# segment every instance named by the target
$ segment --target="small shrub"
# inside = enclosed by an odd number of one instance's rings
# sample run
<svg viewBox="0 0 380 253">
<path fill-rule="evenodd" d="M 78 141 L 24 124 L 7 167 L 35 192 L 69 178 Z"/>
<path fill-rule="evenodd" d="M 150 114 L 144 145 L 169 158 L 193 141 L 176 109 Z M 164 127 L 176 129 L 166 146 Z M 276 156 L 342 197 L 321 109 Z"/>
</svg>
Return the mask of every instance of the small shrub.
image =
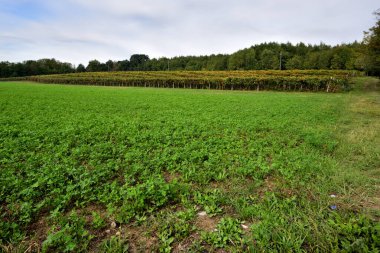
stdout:
<svg viewBox="0 0 380 253">
<path fill-rule="evenodd" d="M 111 238 L 104 241 L 100 246 L 100 247 L 103 252 L 116 253 L 124 253 L 128 252 L 129 248 L 128 244 L 119 237 L 115 236 L 112 236 Z"/>
<path fill-rule="evenodd" d="M 240 221 L 236 219 L 227 217 L 229 218 L 222 218 L 217 226 L 217 231 L 203 234 L 203 238 L 206 242 L 215 247 L 222 248 L 232 244 L 237 246 L 243 242 L 243 237 L 242 239 L 243 232 Z"/>
<path fill-rule="evenodd" d="M 75 212 L 72 212 L 69 217 L 63 219 L 60 226 L 53 226 L 53 231 L 48 235 L 47 239 L 43 242 L 42 247 L 42 252 L 53 252 L 51 251 L 60 252 L 85 252 L 90 241 L 93 237 L 85 228 L 85 221 L 83 217 L 79 217 Z"/>
<path fill-rule="evenodd" d="M 380 249 L 380 224 L 374 222 L 368 218 L 364 216 L 352 217 L 347 221 L 343 220 L 341 216 L 336 216 L 335 219 L 330 219 L 329 222 L 331 226 L 336 229 L 337 233 L 337 243 L 338 248 L 344 252 L 378 252 Z"/>
<path fill-rule="evenodd" d="M 101 216 L 101 215 L 96 212 L 92 212 L 92 219 L 93 217 L 92 224 L 93 228 L 98 229 L 104 228 L 106 226 L 106 222 L 105 221 Z"/>
</svg>

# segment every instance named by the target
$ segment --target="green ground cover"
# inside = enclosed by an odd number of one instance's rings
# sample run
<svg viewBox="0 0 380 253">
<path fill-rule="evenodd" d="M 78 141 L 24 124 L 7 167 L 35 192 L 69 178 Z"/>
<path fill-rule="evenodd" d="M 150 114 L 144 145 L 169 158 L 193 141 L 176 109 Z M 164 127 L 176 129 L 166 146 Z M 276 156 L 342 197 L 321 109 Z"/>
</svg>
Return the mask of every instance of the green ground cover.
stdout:
<svg viewBox="0 0 380 253">
<path fill-rule="evenodd" d="M 353 92 L 335 94 L 136 88 L 69 86 L 14 82 L 0 83 L 0 242 L 3 251 L 84 251 L 133 252 L 156 251 L 167 252 L 234 251 L 239 252 L 312 251 L 378 251 L 380 247 L 379 202 L 379 149 L 380 99 L 377 80 L 370 78 L 356 78 Z"/>
</svg>

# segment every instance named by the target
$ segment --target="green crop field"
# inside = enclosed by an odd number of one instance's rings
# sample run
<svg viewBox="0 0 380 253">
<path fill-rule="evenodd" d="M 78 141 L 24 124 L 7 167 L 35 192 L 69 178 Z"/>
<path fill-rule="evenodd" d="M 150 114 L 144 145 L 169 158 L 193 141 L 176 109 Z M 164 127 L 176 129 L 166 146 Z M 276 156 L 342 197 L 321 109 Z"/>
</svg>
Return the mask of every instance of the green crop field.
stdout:
<svg viewBox="0 0 380 253">
<path fill-rule="evenodd" d="M 0 82 L 0 250 L 7 252 L 213 252 L 363 252 L 380 250 L 380 205 L 379 200 L 380 186 L 380 98 L 377 78 L 353 78 L 353 91 L 342 93 L 319 93 L 260 91 L 240 91 L 119 87 L 70 86 L 21 82 Z"/>
</svg>

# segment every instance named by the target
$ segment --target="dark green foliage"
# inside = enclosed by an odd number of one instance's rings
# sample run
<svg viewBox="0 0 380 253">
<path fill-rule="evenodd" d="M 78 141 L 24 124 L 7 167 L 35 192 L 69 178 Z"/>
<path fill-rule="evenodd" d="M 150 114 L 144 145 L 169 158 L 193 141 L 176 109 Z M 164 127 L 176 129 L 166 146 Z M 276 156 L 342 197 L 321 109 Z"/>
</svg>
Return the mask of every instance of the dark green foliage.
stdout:
<svg viewBox="0 0 380 253">
<path fill-rule="evenodd" d="M 141 70 L 139 71 L 145 70 L 144 66 L 147 61 L 149 61 L 149 57 L 147 55 L 141 54 L 135 54 L 131 56 L 129 61 L 130 69 L 131 70 Z"/>
<path fill-rule="evenodd" d="M 89 62 L 86 68 L 86 71 L 89 72 L 94 72 L 107 71 L 108 69 L 106 64 L 102 63 L 101 63 L 97 60 L 93 60 Z"/>
<path fill-rule="evenodd" d="M 83 64 L 79 64 L 76 69 L 76 72 L 85 72 L 86 70 L 86 69 Z"/>
<path fill-rule="evenodd" d="M 72 64 L 58 61 L 54 59 L 41 59 L 36 61 L 30 60 L 20 63 L 0 62 L 0 78 L 7 77 L 16 77 L 22 76 L 41 75 L 50 74 L 65 73 L 69 73 L 76 72 Z"/>
<path fill-rule="evenodd" d="M 287 61 L 286 65 L 286 69 L 303 69 L 304 67 L 303 62 L 303 58 L 300 56 L 297 55 L 293 57 Z"/>
<path fill-rule="evenodd" d="M 365 32 L 364 43 L 366 47 L 366 64 L 368 65 L 367 69 L 369 73 L 375 75 L 380 76 L 380 10 L 379 10 L 374 13 L 376 17 L 377 21 L 375 25 L 371 28 L 370 28 L 368 32 Z"/>
<path fill-rule="evenodd" d="M 279 55 L 270 49 L 264 49 L 261 54 L 260 57 L 261 70 L 262 69 L 279 69 L 280 62 Z"/>
</svg>

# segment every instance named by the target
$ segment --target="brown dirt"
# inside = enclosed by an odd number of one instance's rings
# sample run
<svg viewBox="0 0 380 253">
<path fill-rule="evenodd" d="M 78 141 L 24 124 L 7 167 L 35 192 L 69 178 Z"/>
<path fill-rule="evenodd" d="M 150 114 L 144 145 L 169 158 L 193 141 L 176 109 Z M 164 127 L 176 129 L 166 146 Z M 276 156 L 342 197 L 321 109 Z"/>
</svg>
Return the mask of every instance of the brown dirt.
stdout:
<svg viewBox="0 0 380 253">
<path fill-rule="evenodd" d="M 42 248 L 42 242 L 45 240 L 50 227 L 47 220 L 47 214 L 41 214 L 39 219 L 36 221 L 31 223 L 27 228 L 27 237 L 23 241 L 16 245 L 8 244 L 10 245 L 0 245 L 0 252 L 4 252 L 8 253 L 19 252 L 29 253 L 34 252 L 40 252 Z"/>
<path fill-rule="evenodd" d="M 111 227 L 112 219 L 107 216 L 107 211 L 105 207 L 101 205 L 95 204 L 91 204 L 86 207 L 77 211 L 77 213 L 85 218 L 87 224 L 92 224 L 93 220 L 92 212 L 93 213 L 94 212 L 98 213 L 101 217 L 101 218 L 105 220 L 106 225 L 103 229 L 99 230 L 95 230 L 90 226 L 86 226 L 86 229 L 89 230 L 90 234 L 95 236 L 90 242 L 89 247 L 88 245 L 89 251 L 90 252 L 97 252 L 97 248 L 98 248 L 100 243 L 108 237 L 115 235 L 118 230 L 118 228 L 113 228 Z M 109 230 L 109 233 L 106 231 Z"/>
<path fill-rule="evenodd" d="M 173 172 L 165 171 L 164 174 L 164 178 L 167 183 L 169 183 L 176 179 L 179 179 L 181 176 L 181 174 L 177 172 Z"/>
<path fill-rule="evenodd" d="M 207 215 L 203 216 L 197 216 L 197 218 L 195 222 L 195 226 L 199 229 L 203 231 L 210 232 L 217 228 L 216 227 L 219 221 L 219 218 L 215 217 L 210 217 Z"/>
<path fill-rule="evenodd" d="M 264 181 L 263 185 L 258 189 L 258 192 L 257 192 L 260 198 L 263 198 L 267 192 L 273 192 L 276 190 L 277 186 L 279 180 L 275 177 L 273 176 L 269 176 L 265 178 Z"/>
<path fill-rule="evenodd" d="M 266 192 L 275 192 L 279 193 L 284 197 L 290 197 L 296 194 L 296 190 L 290 188 L 286 186 L 286 181 L 282 178 L 278 176 L 271 176 L 273 175 L 269 176 L 264 179 L 264 183 L 260 188 L 258 191 L 260 198 L 264 197 Z"/>
<path fill-rule="evenodd" d="M 371 209 L 380 210 L 380 198 L 378 197 L 373 197 L 369 199 L 368 203 L 368 207 Z"/>
<path fill-rule="evenodd" d="M 197 232 L 195 232 L 192 234 L 184 240 L 176 244 L 172 245 L 173 249 L 172 251 L 173 253 L 188 252 L 189 247 L 193 244 L 193 242 L 199 239 L 200 237 L 199 233 Z"/>
<path fill-rule="evenodd" d="M 154 236 L 150 234 L 146 233 L 146 228 L 142 227 L 144 226 L 138 227 L 129 226 L 123 229 L 123 233 L 125 233 L 125 238 L 127 239 L 129 246 L 129 252 L 135 253 L 140 252 L 155 252 L 157 248 L 158 243 L 158 239 Z"/>
</svg>

